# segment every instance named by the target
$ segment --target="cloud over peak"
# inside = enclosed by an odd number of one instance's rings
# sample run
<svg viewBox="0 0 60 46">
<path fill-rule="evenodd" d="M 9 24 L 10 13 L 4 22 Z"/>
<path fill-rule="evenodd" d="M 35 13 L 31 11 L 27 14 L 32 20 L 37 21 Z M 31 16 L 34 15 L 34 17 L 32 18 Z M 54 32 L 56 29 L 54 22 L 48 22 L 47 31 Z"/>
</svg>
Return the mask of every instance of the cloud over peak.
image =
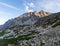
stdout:
<svg viewBox="0 0 60 46">
<path fill-rule="evenodd" d="M 33 8 L 35 7 L 34 3 L 30 2 L 32 3 L 28 3 L 24 4 L 25 8 L 26 11 L 29 12 L 33 12 Z M 32 9 L 31 10 L 31 8 L 32 8 Z"/>
<path fill-rule="evenodd" d="M 32 12 L 33 10 L 28 8 L 30 7 L 26 5 L 25 8 L 27 12 Z"/>
<path fill-rule="evenodd" d="M 28 3 L 29 6 L 31 7 L 35 7 L 35 4 L 31 2 L 32 3 Z"/>
</svg>

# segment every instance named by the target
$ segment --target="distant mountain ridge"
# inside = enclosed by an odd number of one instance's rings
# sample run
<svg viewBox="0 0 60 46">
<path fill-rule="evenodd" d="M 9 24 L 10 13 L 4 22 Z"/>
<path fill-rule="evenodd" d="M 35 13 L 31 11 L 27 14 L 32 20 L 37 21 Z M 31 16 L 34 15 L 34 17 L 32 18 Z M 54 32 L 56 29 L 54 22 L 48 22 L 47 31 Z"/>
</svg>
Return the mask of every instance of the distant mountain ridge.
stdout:
<svg viewBox="0 0 60 46">
<path fill-rule="evenodd" d="M 44 17 L 49 15 L 51 13 L 46 12 L 42 10 L 43 11 L 37 12 L 37 11 L 25 13 L 20 16 L 17 17 L 13 19 L 8 20 L 4 25 L 0 26 L 2 28 L 6 28 L 8 26 L 16 24 L 22 24 L 23 25 L 24 24 L 31 25 L 35 23 L 39 18 Z"/>
</svg>

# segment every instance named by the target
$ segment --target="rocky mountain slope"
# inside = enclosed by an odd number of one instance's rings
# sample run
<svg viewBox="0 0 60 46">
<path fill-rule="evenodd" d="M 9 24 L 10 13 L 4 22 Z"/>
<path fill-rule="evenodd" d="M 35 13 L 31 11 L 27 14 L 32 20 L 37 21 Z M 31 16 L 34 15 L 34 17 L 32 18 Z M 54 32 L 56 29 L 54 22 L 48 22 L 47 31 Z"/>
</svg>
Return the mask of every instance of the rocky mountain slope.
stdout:
<svg viewBox="0 0 60 46">
<path fill-rule="evenodd" d="M 42 10 L 43 11 L 37 12 L 38 11 L 33 12 L 25 13 L 24 14 L 17 17 L 13 19 L 8 20 L 3 26 L 0 27 L 5 28 L 12 25 L 19 25 L 17 24 L 21 25 L 25 24 L 23 25 L 32 25 L 40 18 L 45 16 L 49 16 L 47 15 L 51 13 L 46 12 Z"/>
<path fill-rule="evenodd" d="M 12 44 L 19 46 L 60 46 L 60 12 L 56 13 L 52 13 L 46 12 L 42 10 L 43 11 L 37 12 L 38 11 L 26 13 L 14 19 L 9 20 L 4 24 L 0 30 L 0 45 L 2 46 L 6 46 Z"/>
</svg>

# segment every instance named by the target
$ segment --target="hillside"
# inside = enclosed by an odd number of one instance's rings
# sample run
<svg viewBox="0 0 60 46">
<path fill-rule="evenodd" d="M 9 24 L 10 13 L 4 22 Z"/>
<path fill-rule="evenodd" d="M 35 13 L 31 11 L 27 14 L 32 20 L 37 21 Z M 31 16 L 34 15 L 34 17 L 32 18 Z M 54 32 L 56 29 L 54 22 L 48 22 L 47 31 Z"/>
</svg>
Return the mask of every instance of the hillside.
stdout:
<svg viewBox="0 0 60 46">
<path fill-rule="evenodd" d="M 37 12 L 38 11 L 33 12 L 25 13 L 22 15 L 16 18 L 9 20 L 3 25 L 2 26 L 0 29 L 0 46 L 6 46 L 10 44 L 20 46 L 60 46 L 60 12 L 56 13 L 52 13 L 46 12 L 42 10 L 43 11 Z"/>
</svg>

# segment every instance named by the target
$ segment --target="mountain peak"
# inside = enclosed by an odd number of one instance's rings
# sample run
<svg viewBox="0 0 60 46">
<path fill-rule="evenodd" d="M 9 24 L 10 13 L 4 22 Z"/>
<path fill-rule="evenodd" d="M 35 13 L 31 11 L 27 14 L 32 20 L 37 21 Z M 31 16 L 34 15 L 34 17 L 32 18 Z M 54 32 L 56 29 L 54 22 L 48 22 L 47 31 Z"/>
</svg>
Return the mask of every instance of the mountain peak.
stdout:
<svg viewBox="0 0 60 46">
<path fill-rule="evenodd" d="M 25 13 L 19 16 L 12 20 L 8 20 L 4 25 L 5 27 L 6 25 L 9 26 L 15 24 L 33 24 L 40 18 L 47 16 L 49 16 L 49 12 L 44 12 L 46 11 L 42 10 L 39 12 L 37 11 Z"/>
<path fill-rule="evenodd" d="M 19 16 L 19 18 L 28 17 L 30 17 L 32 15 L 40 17 L 44 17 L 49 15 L 50 13 L 43 10 L 39 11 L 37 11 L 25 13 L 23 15 Z"/>
<path fill-rule="evenodd" d="M 49 13 L 44 11 L 45 10 L 41 10 L 40 12 L 35 11 L 34 13 L 35 15 L 40 17 L 44 17 L 49 15 Z"/>
</svg>

